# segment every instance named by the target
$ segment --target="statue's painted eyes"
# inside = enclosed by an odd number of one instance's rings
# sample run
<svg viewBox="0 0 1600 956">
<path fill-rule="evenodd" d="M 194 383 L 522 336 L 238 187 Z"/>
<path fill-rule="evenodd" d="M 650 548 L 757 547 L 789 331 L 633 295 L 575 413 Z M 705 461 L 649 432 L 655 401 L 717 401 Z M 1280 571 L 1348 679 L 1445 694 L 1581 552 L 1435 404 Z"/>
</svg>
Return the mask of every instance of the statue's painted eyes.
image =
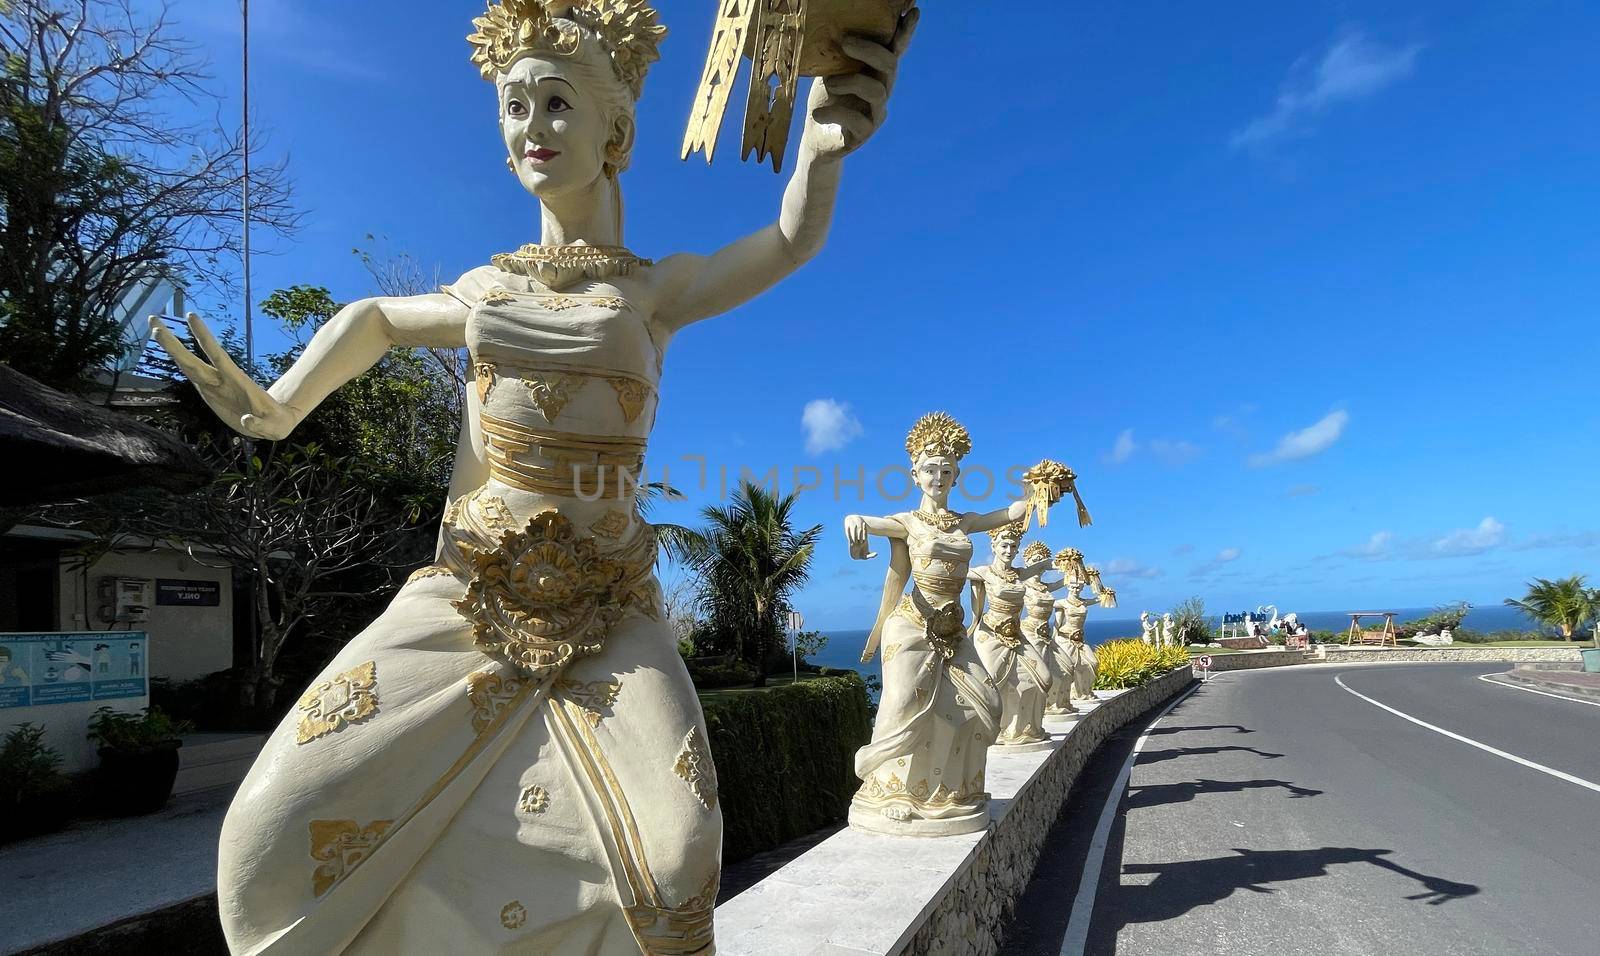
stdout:
<svg viewBox="0 0 1600 956">
<path fill-rule="evenodd" d="M 547 104 L 547 111 L 551 113 L 560 113 L 570 110 L 571 106 L 561 96 L 552 96 Z"/>
<path fill-rule="evenodd" d="M 509 100 L 506 106 L 507 113 L 512 116 L 520 117 L 526 114 L 526 105 L 519 100 Z"/>
</svg>

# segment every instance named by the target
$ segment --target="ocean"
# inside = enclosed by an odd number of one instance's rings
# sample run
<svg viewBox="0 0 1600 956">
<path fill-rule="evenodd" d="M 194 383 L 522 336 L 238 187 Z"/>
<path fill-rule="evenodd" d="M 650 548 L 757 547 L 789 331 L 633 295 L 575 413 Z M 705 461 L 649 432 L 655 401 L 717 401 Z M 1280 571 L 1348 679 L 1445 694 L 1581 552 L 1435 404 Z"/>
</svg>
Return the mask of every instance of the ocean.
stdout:
<svg viewBox="0 0 1600 956">
<path fill-rule="evenodd" d="M 871 663 L 862 664 L 859 658 L 870 630 L 827 630 L 828 642 L 822 651 L 810 658 L 814 664 L 836 668 L 857 670 L 865 676 L 881 677 L 881 662 L 875 657 Z M 1473 607 L 1463 622 L 1464 629 L 1485 632 L 1508 630 L 1538 630 L 1535 624 L 1519 611 L 1502 605 Z M 1085 639 L 1092 646 L 1112 639 L 1139 636 L 1141 632 L 1138 616 L 1123 618 L 1096 618 L 1092 609 L 1086 622 Z M 1346 631 L 1351 623 L 1347 612 L 1341 611 L 1298 612 L 1299 620 L 1312 630 Z M 1373 610 L 1395 610 L 1397 623 L 1416 619 L 1431 613 L 1433 608 L 1373 608 Z"/>
</svg>

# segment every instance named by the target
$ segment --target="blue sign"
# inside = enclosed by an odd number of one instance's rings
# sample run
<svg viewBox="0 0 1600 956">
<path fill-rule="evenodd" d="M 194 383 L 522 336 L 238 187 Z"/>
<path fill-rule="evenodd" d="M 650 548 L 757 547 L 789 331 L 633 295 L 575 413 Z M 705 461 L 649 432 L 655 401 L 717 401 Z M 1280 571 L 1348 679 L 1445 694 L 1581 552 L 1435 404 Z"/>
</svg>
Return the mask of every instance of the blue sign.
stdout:
<svg viewBox="0 0 1600 956">
<path fill-rule="evenodd" d="M 0 709 L 74 702 L 136 698 L 148 695 L 148 635 L 141 631 L 108 632 L 0 633 Z"/>
</svg>

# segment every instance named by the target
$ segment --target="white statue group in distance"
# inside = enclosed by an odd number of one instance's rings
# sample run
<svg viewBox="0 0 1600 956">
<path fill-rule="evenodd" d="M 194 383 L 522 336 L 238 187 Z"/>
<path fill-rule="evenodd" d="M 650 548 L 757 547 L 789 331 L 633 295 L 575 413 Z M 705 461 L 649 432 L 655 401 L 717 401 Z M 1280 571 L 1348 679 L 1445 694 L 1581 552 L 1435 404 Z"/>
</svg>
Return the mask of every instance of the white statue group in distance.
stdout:
<svg viewBox="0 0 1600 956">
<path fill-rule="evenodd" d="M 898 835 L 945 836 L 983 829 L 989 819 L 985 773 L 989 755 L 1047 749 L 1052 745 L 1045 721 L 1075 715 L 1074 701 L 1094 701 L 1095 653 L 1084 641 L 1084 624 L 1090 602 L 1081 592 L 1089 586 L 1101 607 L 1115 607 L 1115 594 L 1073 548 L 1054 553 L 1041 541 L 1028 546 L 1018 567 L 1019 547 L 1034 514 L 1044 526 L 1048 508 L 1068 492 L 1077 499 L 1074 474 L 1059 463 L 1046 460 L 1024 474 L 1025 499 L 986 514 L 950 511 L 948 498 L 960 475 L 959 462 L 972 448 L 968 431 L 946 413 L 932 413 L 918 420 L 905 441 L 921 503 L 916 510 L 880 517 L 849 515 L 843 525 L 852 558 L 870 559 L 869 535 L 889 540 L 890 560 L 879 611 L 862 657 L 864 663 L 882 651 L 883 687 L 872 741 L 856 754 L 856 772 L 863 782 L 852 801 L 848 820 L 857 828 Z M 974 568 L 972 536 L 985 532 L 991 537 L 993 560 Z M 969 587 L 972 620 L 966 625 L 960 596 Z M 1052 568 L 1064 576 L 1052 584 L 1043 579 Z M 1080 524 L 1089 517 L 1078 499 Z"/>
<path fill-rule="evenodd" d="M 1140 613 L 1141 631 L 1141 639 L 1144 644 L 1158 647 L 1177 646 L 1182 643 L 1175 624 L 1173 615 L 1169 612 L 1157 618 L 1150 612 L 1146 611 Z"/>
</svg>

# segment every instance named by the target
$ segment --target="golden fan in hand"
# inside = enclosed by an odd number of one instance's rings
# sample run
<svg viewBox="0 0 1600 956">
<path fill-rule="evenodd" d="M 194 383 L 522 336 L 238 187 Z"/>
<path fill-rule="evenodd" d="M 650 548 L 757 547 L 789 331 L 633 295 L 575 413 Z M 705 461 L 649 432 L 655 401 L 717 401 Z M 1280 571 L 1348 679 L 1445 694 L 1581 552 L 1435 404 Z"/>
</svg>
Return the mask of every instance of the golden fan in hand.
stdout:
<svg viewBox="0 0 1600 956">
<path fill-rule="evenodd" d="M 894 35 L 901 16 L 914 5 L 915 0 L 719 0 L 719 10 L 700 86 L 697 91 L 681 154 L 683 159 L 700 150 L 712 161 L 727 102 L 744 58 L 754 63 L 746 104 L 741 158 L 756 153 L 758 163 L 770 157 L 775 171 L 780 171 L 801 76 L 827 76 L 858 71 L 860 64 L 841 50 L 838 41 L 847 34 L 888 42 Z"/>
</svg>

